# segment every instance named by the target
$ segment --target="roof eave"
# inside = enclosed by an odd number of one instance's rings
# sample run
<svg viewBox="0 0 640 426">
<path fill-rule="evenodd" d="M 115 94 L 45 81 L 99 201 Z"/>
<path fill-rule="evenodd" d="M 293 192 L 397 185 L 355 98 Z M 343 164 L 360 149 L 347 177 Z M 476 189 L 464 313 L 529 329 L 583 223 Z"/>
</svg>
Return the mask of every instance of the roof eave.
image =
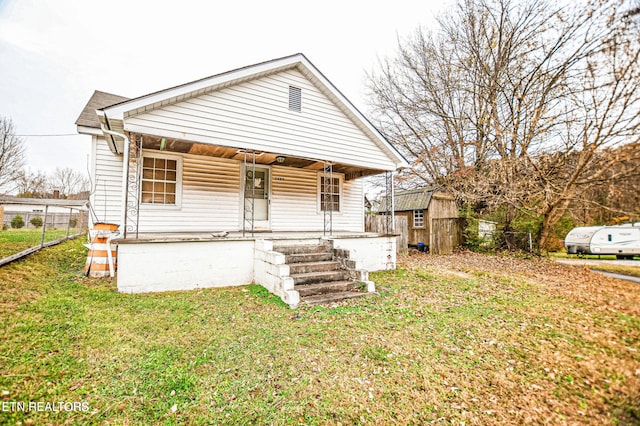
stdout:
<svg viewBox="0 0 640 426">
<path fill-rule="evenodd" d="M 396 170 L 400 170 L 409 167 L 409 163 L 372 123 L 344 96 L 340 90 L 336 87 L 323 75 L 321 71 L 310 62 L 303 54 L 299 54 L 301 58 L 301 62 L 314 76 L 324 86 L 329 88 L 340 104 L 344 105 L 347 109 L 359 122 L 363 124 L 365 128 L 368 132 L 370 137 L 378 141 L 381 148 L 397 160 L 396 165 Z"/>
<path fill-rule="evenodd" d="M 98 128 L 91 127 L 79 125 L 77 125 L 77 132 L 80 134 L 90 135 L 101 136 L 103 135 L 103 132 Z"/>
<path fill-rule="evenodd" d="M 202 92 L 213 90 L 222 85 L 229 84 L 246 79 L 251 79 L 256 78 L 262 74 L 269 74 L 292 68 L 299 62 L 299 58 L 304 56 L 301 54 L 294 55 L 265 62 L 233 70 L 192 82 L 159 91 L 126 101 L 107 107 L 101 109 L 109 115 L 110 119 L 117 119 L 124 120 L 125 114 L 133 111 L 150 109 L 165 104 L 171 103 L 174 99 L 178 101 L 193 95 L 197 96 Z"/>
<path fill-rule="evenodd" d="M 109 120 L 119 120 L 124 122 L 127 115 L 133 112 L 141 112 L 179 101 L 214 90 L 222 86 L 236 84 L 240 82 L 279 72 L 288 69 L 297 68 L 301 72 L 316 81 L 320 86 L 328 89 L 330 97 L 345 109 L 347 114 L 355 121 L 361 124 L 362 129 L 384 151 L 395 166 L 395 170 L 399 170 L 409 167 L 409 163 L 383 135 L 302 53 L 293 55 L 241 68 L 139 97 L 97 110 L 98 116 L 104 118 L 104 124 L 109 124 Z"/>
<path fill-rule="evenodd" d="M 106 133 L 101 129 L 100 132 L 106 139 L 110 150 L 115 154 L 122 154 L 122 152 L 118 152 L 117 145 L 114 136 Z M 109 119 L 104 111 L 99 108 L 96 113 L 100 122 L 102 126 L 106 127 L 106 128 L 111 130 L 112 126 Z"/>
</svg>

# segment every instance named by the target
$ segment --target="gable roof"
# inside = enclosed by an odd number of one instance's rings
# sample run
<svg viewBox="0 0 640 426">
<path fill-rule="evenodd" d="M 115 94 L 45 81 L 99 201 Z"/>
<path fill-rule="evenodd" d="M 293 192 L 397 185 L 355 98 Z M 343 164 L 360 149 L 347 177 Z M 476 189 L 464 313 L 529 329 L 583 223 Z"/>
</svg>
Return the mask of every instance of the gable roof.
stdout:
<svg viewBox="0 0 640 426">
<path fill-rule="evenodd" d="M 123 128 L 123 123 L 127 117 L 150 111 L 228 87 L 290 69 L 297 69 L 322 92 L 373 141 L 398 168 L 408 167 L 408 163 L 404 158 L 350 101 L 301 53 L 240 68 L 149 94 L 108 106 L 100 108 L 96 111 L 100 122 L 107 124 L 109 128 Z"/>
<path fill-rule="evenodd" d="M 100 122 L 95 110 L 129 100 L 129 98 L 101 91 L 95 90 L 93 94 L 75 122 L 76 126 L 80 126 L 100 129 Z"/>
<path fill-rule="evenodd" d="M 437 188 L 424 188 L 420 189 L 394 192 L 394 206 L 395 211 L 421 210 L 428 209 L 433 195 L 437 190 Z M 381 198 L 379 211 L 383 212 L 387 211 L 386 202 L 386 198 Z"/>
</svg>

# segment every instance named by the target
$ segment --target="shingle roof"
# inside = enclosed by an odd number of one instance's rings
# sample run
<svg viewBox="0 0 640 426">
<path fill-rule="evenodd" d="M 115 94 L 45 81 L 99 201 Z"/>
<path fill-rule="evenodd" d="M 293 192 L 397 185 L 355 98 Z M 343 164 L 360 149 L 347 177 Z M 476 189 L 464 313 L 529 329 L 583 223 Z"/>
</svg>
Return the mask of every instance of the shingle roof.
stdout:
<svg viewBox="0 0 640 426">
<path fill-rule="evenodd" d="M 394 205 L 395 211 L 421 210 L 428 208 L 435 189 L 431 188 L 423 188 L 420 189 L 396 192 L 394 198 Z M 379 211 L 383 212 L 387 210 L 385 197 L 381 201 Z"/>
<path fill-rule="evenodd" d="M 100 123 L 95 111 L 98 109 L 113 105 L 121 102 L 129 100 L 129 98 L 96 90 L 91 97 L 79 116 L 75 123 L 78 126 L 82 126 L 100 129 Z"/>
</svg>

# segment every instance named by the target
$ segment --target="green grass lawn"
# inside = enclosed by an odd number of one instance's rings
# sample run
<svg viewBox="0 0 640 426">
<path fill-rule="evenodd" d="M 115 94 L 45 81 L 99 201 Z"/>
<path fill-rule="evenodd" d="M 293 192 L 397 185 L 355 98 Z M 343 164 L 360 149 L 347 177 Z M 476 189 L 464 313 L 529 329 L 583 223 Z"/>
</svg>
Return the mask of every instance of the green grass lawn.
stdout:
<svg viewBox="0 0 640 426">
<path fill-rule="evenodd" d="M 40 245 L 42 238 L 42 229 L 30 228 L 23 228 L 19 229 L 14 229 L 0 230 L 0 259 L 11 255 L 35 246 Z M 45 229 L 45 242 L 53 241 L 66 236 L 67 232 L 66 228 L 64 229 Z M 69 235 L 74 235 L 80 230 L 76 228 L 69 229 Z"/>
<path fill-rule="evenodd" d="M 0 398 L 3 402 L 28 401 L 88 402 L 88 412 L 0 412 L 0 423 L 7 424 L 254 424 L 512 424 L 535 423 L 564 424 L 638 424 L 640 418 L 640 298 L 637 285 L 614 280 L 574 268 L 536 260 L 491 258 L 488 262 L 501 266 L 496 271 L 473 267 L 466 261 L 460 268 L 433 266 L 404 257 L 398 270 L 372 274 L 382 295 L 354 300 L 331 307 L 308 307 L 292 310 L 258 286 L 137 295 L 118 294 L 112 281 L 85 278 L 80 274 L 87 252 L 77 239 L 45 250 L 0 269 L 0 314 L 2 322 L 0 345 Z M 585 297 L 585 287 L 565 286 L 561 275 L 540 278 L 546 264 L 555 270 L 599 280 L 589 288 L 597 299 Z M 514 264 L 512 272 L 498 263 Z"/>
</svg>

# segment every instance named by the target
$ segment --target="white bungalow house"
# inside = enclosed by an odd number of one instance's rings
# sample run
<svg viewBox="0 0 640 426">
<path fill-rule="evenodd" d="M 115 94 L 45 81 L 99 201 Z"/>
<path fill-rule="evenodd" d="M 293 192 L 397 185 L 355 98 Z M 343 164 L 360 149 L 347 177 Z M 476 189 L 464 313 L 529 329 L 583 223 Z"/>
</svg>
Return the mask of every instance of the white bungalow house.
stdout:
<svg viewBox="0 0 640 426">
<path fill-rule="evenodd" d="M 373 291 L 373 284 L 367 281 L 367 271 L 395 268 L 395 236 L 364 233 L 364 198 L 362 177 L 395 171 L 409 164 L 378 131 L 303 54 L 298 54 L 241 68 L 132 99 L 96 91 L 76 122 L 79 133 L 92 135 L 91 163 L 94 188 L 90 199 L 97 221 L 118 224 L 119 234 L 111 242 L 117 245 L 117 287 L 122 292 L 144 292 L 259 283 L 294 307 L 302 300 L 310 303 L 360 295 L 353 289 L 362 281 Z"/>
</svg>

